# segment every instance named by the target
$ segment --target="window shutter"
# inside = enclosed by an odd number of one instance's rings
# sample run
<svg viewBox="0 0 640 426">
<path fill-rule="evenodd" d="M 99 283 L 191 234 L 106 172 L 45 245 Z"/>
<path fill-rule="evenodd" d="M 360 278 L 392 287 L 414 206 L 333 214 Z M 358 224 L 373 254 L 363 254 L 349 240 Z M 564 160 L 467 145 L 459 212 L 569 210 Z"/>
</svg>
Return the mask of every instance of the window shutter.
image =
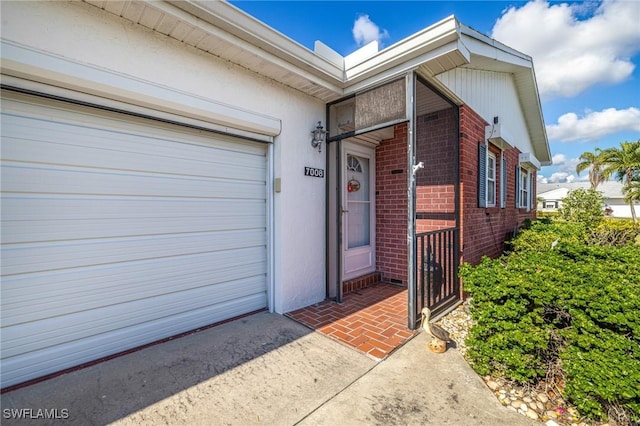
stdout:
<svg viewBox="0 0 640 426">
<path fill-rule="evenodd" d="M 487 161 L 488 151 L 486 143 L 480 141 L 478 152 L 479 153 L 478 160 L 478 206 L 481 208 L 487 208 Z"/>
<path fill-rule="evenodd" d="M 500 187 L 500 194 L 501 200 L 500 207 L 505 209 L 506 205 L 506 201 L 507 195 L 506 189 L 507 185 L 506 186 L 507 176 L 507 163 L 506 158 L 503 153 L 501 157 L 501 164 Z"/>
<path fill-rule="evenodd" d="M 529 198 L 528 202 L 527 211 L 529 211 L 533 209 L 535 204 L 534 203 L 535 199 L 534 184 L 534 174 L 531 172 L 528 173 L 528 177 L 529 185 L 528 184 L 529 192 Z"/>
<path fill-rule="evenodd" d="M 520 168 L 518 163 L 515 168 L 515 207 L 518 208 L 520 207 L 519 199 L 520 191 L 520 187 L 519 189 L 520 183 Z"/>
</svg>

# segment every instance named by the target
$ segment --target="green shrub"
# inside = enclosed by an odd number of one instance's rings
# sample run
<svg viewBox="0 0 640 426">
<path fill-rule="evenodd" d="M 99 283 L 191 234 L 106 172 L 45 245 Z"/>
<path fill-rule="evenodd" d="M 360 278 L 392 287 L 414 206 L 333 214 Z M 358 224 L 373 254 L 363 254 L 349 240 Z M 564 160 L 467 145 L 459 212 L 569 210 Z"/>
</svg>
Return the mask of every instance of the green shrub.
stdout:
<svg viewBox="0 0 640 426">
<path fill-rule="evenodd" d="M 470 363 L 479 374 L 497 374 L 520 382 L 535 383 L 557 368 L 562 368 L 560 376 L 564 378 L 564 396 L 577 406 L 582 414 L 595 419 L 605 418 L 610 408 L 622 409 L 632 421 L 640 421 L 640 249 L 637 245 L 614 246 L 587 245 L 590 234 L 585 224 L 553 223 L 534 223 L 514 240 L 514 252 L 494 260 L 485 258 L 479 266 L 462 265 L 461 272 L 465 287 L 472 297 L 472 314 L 476 324 L 470 331 L 467 341 Z"/>
<path fill-rule="evenodd" d="M 519 234 L 515 239 L 511 241 L 511 246 L 514 251 L 521 251 L 532 250 L 537 251 L 550 249 L 554 241 L 575 242 L 579 242 L 584 241 L 589 229 L 585 223 L 575 222 L 568 223 L 563 222 L 544 220 L 534 221 L 523 230 Z"/>
<path fill-rule="evenodd" d="M 560 213 L 557 211 L 542 211 L 538 210 L 536 214 L 537 218 L 539 219 L 543 219 L 547 218 L 552 219 L 556 219 L 560 217 Z"/>
<path fill-rule="evenodd" d="M 559 210 L 561 218 L 568 221 L 584 223 L 588 226 L 594 226 L 601 222 L 604 218 L 604 213 L 603 208 L 604 202 L 604 198 L 601 192 L 593 189 L 577 189 L 570 192 L 563 200 L 563 205 Z"/>
<path fill-rule="evenodd" d="M 607 219 L 602 222 L 591 231 L 588 237 L 588 242 L 591 244 L 617 246 L 631 244 L 637 244 L 640 236 L 640 224 L 634 222 L 629 220 L 617 220 Z"/>
</svg>

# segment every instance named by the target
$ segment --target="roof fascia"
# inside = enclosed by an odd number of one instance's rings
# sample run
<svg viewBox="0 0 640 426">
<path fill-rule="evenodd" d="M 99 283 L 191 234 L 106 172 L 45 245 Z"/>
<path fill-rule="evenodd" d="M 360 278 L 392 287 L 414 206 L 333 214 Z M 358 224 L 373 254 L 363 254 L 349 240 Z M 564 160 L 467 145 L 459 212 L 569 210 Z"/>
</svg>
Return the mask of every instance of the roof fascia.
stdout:
<svg viewBox="0 0 640 426">
<path fill-rule="evenodd" d="M 284 60 L 292 72 L 298 72 L 306 76 L 310 74 L 325 80 L 329 86 L 340 87 L 344 78 L 344 71 L 342 66 L 319 55 L 232 5 L 224 1 L 178 0 L 168 0 L 163 4 L 173 6 L 169 8 L 162 8 L 166 12 L 175 15 L 177 10 L 185 12 L 179 19 L 188 19 L 191 24 L 195 24 L 204 22 L 210 25 L 205 28 L 199 25 L 202 29 L 217 36 L 221 36 L 225 33 L 231 34 L 243 42 L 242 48 L 254 54 L 262 50 L 262 56 L 276 63 Z M 163 5 L 153 1 L 154 8 Z M 268 53 L 272 57 L 265 57 L 264 52 Z"/>
<path fill-rule="evenodd" d="M 443 47 L 459 40 L 459 23 L 453 15 L 433 25 L 398 42 L 369 57 L 365 58 L 358 62 L 353 63 L 349 68 L 345 68 L 345 79 L 348 84 L 363 80 L 374 75 L 410 62 L 415 64 L 416 59 L 428 56 L 435 56 L 428 54 Z M 467 56 L 465 48 L 462 56 Z"/>
<path fill-rule="evenodd" d="M 530 68 L 519 73 L 515 77 L 516 86 L 521 96 L 521 104 L 525 114 L 525 121 L 527 122 L 535 150 L 536 156 L 539 159 L 542 166 L 548 166 L 552 164 L 552 159 L 542 110 L 534 68 L 532 63 Z M 525 85 L 533 88 L 533 95 L 530 90 L 522 90 L 523 80 Z"/>
<path fill-rule="evenodd" d="M 482 68 L 490 71 L 507 72 L 514 74 L 514 80 L 520 96 L 520 100 L 535 152 L 536 157 L 540 160 L 541 165 L 546 166 L 551 164 L 551 156 L 540 99 L 532 58 L 527 55 L 507 46 L 464 25 L 460 24 L 460 29 L 462 41 L 468 48 L 473 56 L 479 56 L 493 60 L 482 64 Z M 505 64 L 509 65 L 506 69 Z"/>
<path fill-rule="evenodd" d="M 476 54 L 493 58 L 500 61 L 517 65 L 526 66 L 531 64 L 531 57 L 514 49 L 471 28 L 463 24 L 459 24 L 459 29 L 462 39 L 467 43 L 475 42 L 475 46 L 469 48 Z M 489 52 L 489 54 L 482 54 L 485 53 Z"/>
<path fill-rule="evenodd" d="M 471 59 L 468 52 L 458 41 L 454 41 L 447 44 L 426 52 L 419 56 L 407 59 L 403 61 L 382 63 L 377 69 L 352 76 L 347 81 L 347 85 L 345 88 L 345 95 L 351 94 L 379 84 L 384 81 L 390 80 L 418 69 L 422 65 L 431 61 L 446 56 L 450 58 L 450 62 L 458 65 L 466 63 Z"/>
</svg>

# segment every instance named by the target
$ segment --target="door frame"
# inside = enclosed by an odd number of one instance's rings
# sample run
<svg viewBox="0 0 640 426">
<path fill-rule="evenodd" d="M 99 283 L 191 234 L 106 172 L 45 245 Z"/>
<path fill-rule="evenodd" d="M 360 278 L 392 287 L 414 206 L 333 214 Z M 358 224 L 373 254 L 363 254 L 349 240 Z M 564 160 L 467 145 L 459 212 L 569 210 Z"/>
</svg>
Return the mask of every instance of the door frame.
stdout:
<svg viewBox="0 0 640 426">
<path fill-rule="evenodd" d="M 347 141 L 345 140 L 341 147 L 341 177 L 340 181 L 341 191 L 340 206 L 341 204 L 340 213 L 342 218 L 340 230 L 341 234 L 339 250 L 341 258 L 341 286 L 343 280 L 356 278 L 376 270 L 376 190 L 375 186 L 376 178 L 375 155 L 375 147 Z M 370 266 L 347 273 L 345 269 L 347 265 L 348 237 L 347 228 L 349 225 L 347 199 L 349 193 L 346 189 L 350 177 L 346 171 L 348 155 L 352 155 L 369 159 L 369 238 L 368 248 L 354 248 L 352 253 L 370 255 Z"/>
<path fill-rule="evenodd" d="M 327 166 L 327 176 L 326 235 L 326 257 L 327 261 L 326 286 L 326 297 L 342 304 L 343 298 L 343 222 L 344 218 L 342 213 L 344 192 L 346 191 L 346 183 L 342 184 L 344 178 L 344 161 L 346 157 L 345 152 L 354 149 L 354 153 L 367 156 L 371 159 L 370 170 L 370 177 L 373 181 L 370 188 L 373 194 L 372 213 L 370 217 L 373 233 L 371 237 L 375 245 L 375 225 L 376 221 L 375 210 L 375 144 L 360 143 L 348 138 L 334 140 L 327 144 L 326 154 Z"/>
</svg>

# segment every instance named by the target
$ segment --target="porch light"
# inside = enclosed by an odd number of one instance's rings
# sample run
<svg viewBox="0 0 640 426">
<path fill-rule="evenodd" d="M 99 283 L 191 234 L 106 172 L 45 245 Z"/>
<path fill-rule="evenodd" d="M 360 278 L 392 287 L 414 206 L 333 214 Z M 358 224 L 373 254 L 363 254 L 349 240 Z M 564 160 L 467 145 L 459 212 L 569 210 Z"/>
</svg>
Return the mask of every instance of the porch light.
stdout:
<svg viewBox="0 0 640 426">
<path fill-rule="evenodd" d="M 314 148 L 318 148 L 318 151 L 321 152 L 321 148 L 322 144 L 325 140 L 325 136 L 327 132 L 328 131 L 325 131 L 321 123 L 321 121 L 318 121 L 318 123 L 315 129 L 311 132 L 313 136 L 311 143 L 312 147 Z"/>
</svg>

